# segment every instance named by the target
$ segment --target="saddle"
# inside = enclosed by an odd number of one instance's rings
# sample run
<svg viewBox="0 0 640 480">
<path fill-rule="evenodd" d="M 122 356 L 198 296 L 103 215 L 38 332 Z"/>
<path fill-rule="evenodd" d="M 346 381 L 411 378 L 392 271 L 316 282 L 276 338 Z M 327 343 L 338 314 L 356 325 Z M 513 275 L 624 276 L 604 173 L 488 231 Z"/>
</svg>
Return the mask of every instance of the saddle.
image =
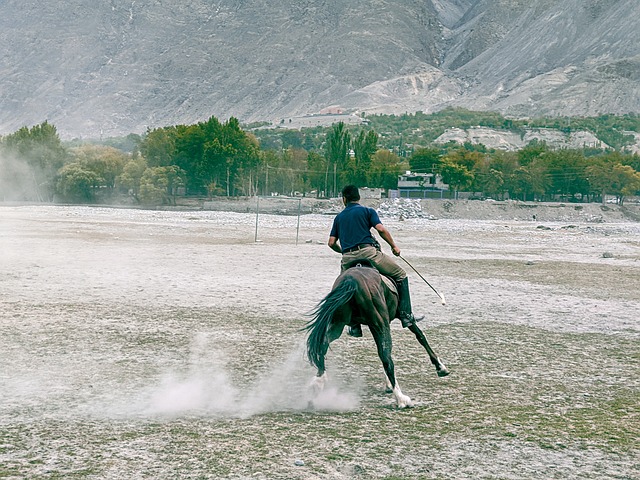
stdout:
<svg viewBox="0 0 640 480">
<path fill-rule="evenodd" d="M 376 269 L 370 261 L 365 259 L 356 260 L 346 265 L 346 269 L 357 268 L 371 268 Z M 396 283 L 393 279 L 381 273 L 381 278 L 394 295 L 398 296 L 398 292 Z"/>
</svg>

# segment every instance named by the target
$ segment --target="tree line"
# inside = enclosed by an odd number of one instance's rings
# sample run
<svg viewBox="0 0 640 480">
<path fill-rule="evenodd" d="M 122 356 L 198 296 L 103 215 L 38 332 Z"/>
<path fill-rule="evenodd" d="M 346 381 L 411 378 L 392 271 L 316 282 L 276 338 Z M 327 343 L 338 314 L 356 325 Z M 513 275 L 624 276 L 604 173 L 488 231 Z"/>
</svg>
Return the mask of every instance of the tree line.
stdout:
<svg viewBox="0 0 640 480">
<path fill-rule="evenodd" d="M 621 204 L 626 197 L 640 193 L 640 157 L 632 154 L 591 149 L 569 150 L 552 150 L 545 143 L 534 142 L 517 152 L 490 151 L 481 145 L 461 144 L 433 145 L 415 148 L 405 157 L 382 146 L 383 138 L 371 125 L 349 127 L 341 122 L 327 128 L 307 131 L 281 130 L 278 138 L 261 130 L 246 131 L 234 117 L 224 122 L 212 117 L 203 122 L 150 129 L 142 135 L 130 135 L 111 144 L 72 142 L 65 144 L 60 140 L 55 126 L 47 122 L 31 127 L 25 127 L 0 139 L 1 174 L 0 179 L 0 199 L 9 200 L 85 202 L 110 201 L 113 197 L 126 195 L 131 201 L 151 205 L 175 203 L 177 195 L 216 196 L 234 196 L 311 194 L 320 197 L 335 197 L 344 184 L 352 183 L 360 187 L 397 189 L 398 176 L 406 170 L 440 175 L 453 192 L 465 191 L 486 197 L 531 200 L 562 200 L 592 201 L 615 195 Z M 495 114 L 485 113 L 488 119 L 500 120 Z M 123 144 L 129 145 L 129 149 L 117 148 Z"/>
<path fill-rule="evenodd" d="M 481 145 L 448 145 L 441 148 L 432 147 L 417 149 L 409 159 L 411 170 L 438 173 L 454 192 L 465 191 L 488 197 L 499 199 L 507 198 L 524 200 L 603 201 L 608 195 L 615 196 L 619 204 L 623 204 L 625 197 L 640 194 L 640 157 L 636 154 L 629 154 L 591 149 L 551 149 L 543 142 L 533 142 L 517 152 L 488 151 Z"/>
<path fill-rule="evenodd" d="M 116 195 L 127 194 L 133 201 L 145 204 L 173 204 L 177 195 L 220 196 L 241 196 L 306 193 L 311 192 L 318 196 L 335 196 L 344 182 L 356 182 L 363 186 L 369 183 L 393 189 L 403 165 L 399 157 L 377 147 L 377 133 L 364 130 L 353 136 L 342 123 L 333 128 L 319 147 L 308 150 L 292 147 L 284 149 L 262 148 L 256 136 L 242 129 L 237 119 L 232 117 L 224 123 L 212 116 L 207 121 L 189 125 L 180 125 L 151 129 L 141 136 L 129 135 L 126 140 L 135 144 L 129 153 L 110 145 L 72 142 L 65 146 L 60 139 L 55 126 L 47 122 L 31 127 L 25 127 L 0 139 L 0 153 L 2 157 L 2 174 L 0 178 L 0 198 L 6 200 L 87 202 L 106 201 Z"/>
</svg>

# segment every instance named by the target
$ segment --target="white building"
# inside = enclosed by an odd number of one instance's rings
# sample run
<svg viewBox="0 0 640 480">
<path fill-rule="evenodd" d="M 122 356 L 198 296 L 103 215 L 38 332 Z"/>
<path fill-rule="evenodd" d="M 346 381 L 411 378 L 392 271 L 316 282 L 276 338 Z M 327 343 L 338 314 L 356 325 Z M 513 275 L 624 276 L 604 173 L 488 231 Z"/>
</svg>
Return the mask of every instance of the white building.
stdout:
<svg viewBox="0 0 640 480">
<path fill-rule="evenodd" d="M 398 185 L 397 196 L 408 198 L 443 198 L 443 192 L 448 191 L 448 185 L 442 182 L 442 178 L 439 174 L 431 173 L 421 173 L 408 171 L 398 177 Z"/>
</svg>

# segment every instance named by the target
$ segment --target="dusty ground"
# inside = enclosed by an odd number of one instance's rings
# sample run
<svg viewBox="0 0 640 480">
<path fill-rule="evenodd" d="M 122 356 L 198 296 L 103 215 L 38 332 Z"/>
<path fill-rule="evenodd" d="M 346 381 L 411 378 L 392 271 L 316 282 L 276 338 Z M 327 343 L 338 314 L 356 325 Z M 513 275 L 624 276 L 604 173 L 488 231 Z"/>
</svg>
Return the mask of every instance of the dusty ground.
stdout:
<svg viewBox="0 0 640 480">
<path fill-rule="evenodd" d="M 261 215 L 256 237 L 255 214 L 212 211 L 170 212 L 80 207 L 0 206 L 0 478 L 174 479 L 179 478 L 333 479 L 337 478 L 406 479 L 484 478 L 499 479 L 628 479 L 640 477 L 640 347 L 640 224 L 609 218 L 504 219 L 477 220 L 446 218 L 384 218 L 407 258 L 447 299 L 447 307 L 410 271 L 415 310 L 429 315 L 422 328 L 453 374 L 440 380 L 412 335 L 393 324 L 398 380 L 417 407 L 400 411 L 382 390 L 381 369 L 368 331 L 363 339 L 342 338 L 335 342 L 327 360 L 332 383 L 320 402 L 321 410 L 307 411 L 307 384 L 314 372 L 303 357 L 305 314 L 325 295 L 337 274 L 339 258 L 324 245 L 332 215 L 290 216 Z"/>
</svg>

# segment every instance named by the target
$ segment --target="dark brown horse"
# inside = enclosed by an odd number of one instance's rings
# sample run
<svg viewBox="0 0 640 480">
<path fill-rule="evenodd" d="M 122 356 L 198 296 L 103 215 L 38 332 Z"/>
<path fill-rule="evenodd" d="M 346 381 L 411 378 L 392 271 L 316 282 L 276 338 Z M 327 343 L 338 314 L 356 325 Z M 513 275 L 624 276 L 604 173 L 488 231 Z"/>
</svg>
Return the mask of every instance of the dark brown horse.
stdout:
<svg viewBox="0 0 640 480">
<path fill-rule="evenodd" d="M 364 266 L 357 266 L 344 271 L 336 280 L 331 291 L 318 305 L 312 313 L 312 318 L 304 328 L 308 331 L 307 342 L 307 355 L 310 363 L 317 368 L 317 374 L 313 382 L 314 388 L 321 390 L 326 382 L 325 359 L 330 343 L 340 337 L 346 325 L 357 323 L 368 326 L 376 343 L 378 354 L 383 366 L 388 382 L 388 388 L 394 395 L 399 408 L 412 407 L 412 400 L 402 393 L 395 376 L 394 362 L 391 355 L 392 345 L 390 323 L 395 317 L 398 304 L 397 293 L 391 283 L 387 283 L 376 269 Z M 426 350 L 439 377 L 447 376 L 449 372 L 432 350 L 420 328 L 415 323 L 409 328 Z"/>
</svg>

